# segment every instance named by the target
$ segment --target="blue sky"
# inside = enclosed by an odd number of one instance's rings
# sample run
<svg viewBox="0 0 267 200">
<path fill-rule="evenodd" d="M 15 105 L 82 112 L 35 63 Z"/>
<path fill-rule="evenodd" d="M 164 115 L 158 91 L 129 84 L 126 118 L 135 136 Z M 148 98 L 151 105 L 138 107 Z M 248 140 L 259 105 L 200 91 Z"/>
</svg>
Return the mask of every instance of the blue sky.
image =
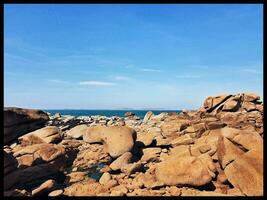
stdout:
<svg viewBox="0 0 267 200">
<path fill-rule="evenodd" d="M 66 5 L 59 4 L 13 5 L 6 5 L 4 7 L 4 106 L 14 106 L 27 108 L 58 109 L 68 108 L 83 109 L 96 108 L 134 108 L 195 109 L 201 106 L 206 97 L 228 93 L 254 92 L 263 97 L 263 4 L 217 4 L 211 5 L 207 4 L 147 5 L 130 4 L 122 5 L 72 4 Z"/>
</svg>

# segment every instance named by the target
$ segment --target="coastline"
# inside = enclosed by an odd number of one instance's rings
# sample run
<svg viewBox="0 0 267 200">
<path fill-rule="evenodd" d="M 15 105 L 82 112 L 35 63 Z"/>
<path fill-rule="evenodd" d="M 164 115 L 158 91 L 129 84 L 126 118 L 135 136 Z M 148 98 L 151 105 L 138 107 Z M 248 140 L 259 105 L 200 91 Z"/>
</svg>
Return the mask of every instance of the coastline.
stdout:
<svg viewBox="0 0 267 200">
<path fill-rule="evenodd" d="M 58 113 L 51 115 L 41 110 L 14 108 L 4 108 L 4 196 L 37 196 L 41 197 L 50 196 L 263 196 L 263 104 L 258 95 L 249 93 L 233 94 L 205 98 L 202 107 L 195 111 L 169 112 L 162 112 L 158 114 L 148 111 L 142 119 L 133 112 L 125 112 L 123 117 L 115 116 L 108 117 L 101 115 L 80 116 L 62 115 Z"/>
</svg>

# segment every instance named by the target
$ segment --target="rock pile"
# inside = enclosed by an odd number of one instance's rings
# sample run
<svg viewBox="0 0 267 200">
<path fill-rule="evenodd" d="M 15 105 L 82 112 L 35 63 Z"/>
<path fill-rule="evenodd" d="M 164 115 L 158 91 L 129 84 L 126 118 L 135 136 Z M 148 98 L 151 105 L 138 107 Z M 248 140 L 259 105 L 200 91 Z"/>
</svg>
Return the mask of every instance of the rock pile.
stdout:
<svg viewBox="0 0 267 200">
<path fill-rule="evenodd" d="M 214 97 L 208 97 L 201 108 L 196 111 L 184 111 L 178 114 L 162 113 L 158 115 L 148 112 L 143 120 L 131 113 L 127 113 L 125 118 L 97 116 L 79 117 L 63 116 L 59 114 L 51 116 L 45 127 L 37 130 L 20 130 L 16 127 L 12 130 L 19 130 L 19 134 L 13 132 L 5 133 L 16 136 L 13 141 L 9 140 L 4 147 L 4 196 L 263 196 L 263 105 L 258 96 L 254 94 L 238 94 L 236 95 L 225 95 Z"/>
</svg>

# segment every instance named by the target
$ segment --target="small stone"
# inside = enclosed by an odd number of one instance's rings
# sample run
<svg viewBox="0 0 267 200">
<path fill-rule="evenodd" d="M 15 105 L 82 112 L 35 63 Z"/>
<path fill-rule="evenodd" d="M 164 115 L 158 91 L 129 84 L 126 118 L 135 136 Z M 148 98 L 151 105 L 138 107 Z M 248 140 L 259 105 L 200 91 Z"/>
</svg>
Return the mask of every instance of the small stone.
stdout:
<svg viewBox="0 0 267 200">
<path fill-rule="evenodd" d="M 49 193 L 48 196 L 53 196 L 51 197 L 57 196 L 61 196 L 62 195 L 64 191 L 60 189 L 59 190 L 55 190 Z"/>
<path fill-rule="evenodd" d="M 107 173 L 104 173 L 101 177 L 99 181 L 100 184 L 105 185 L 110 179 L 111 181 L 111 175 L 110 174 L 106 172 Z"/>
</svg>

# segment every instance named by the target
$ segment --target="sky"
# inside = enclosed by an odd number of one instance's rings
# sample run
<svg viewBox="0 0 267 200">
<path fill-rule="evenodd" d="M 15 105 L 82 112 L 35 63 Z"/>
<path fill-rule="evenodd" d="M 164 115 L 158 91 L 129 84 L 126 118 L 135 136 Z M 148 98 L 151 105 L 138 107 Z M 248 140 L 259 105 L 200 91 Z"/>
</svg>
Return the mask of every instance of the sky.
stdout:
<svg viewBox="0 0 267 200">
<path fill-rule="evenodd" d="M 202 106 L 204 99 L 209 96 L 250 92 L 256 93 L 263 98 L 263 4 L 139 4 L 101 4 L 34 4 L 4 4 L 4 106 L 13 106 L 25 108 L 48 109 L 118 109 L 122 108 L 145 109 L 196 109 Z"/>
</svg>

